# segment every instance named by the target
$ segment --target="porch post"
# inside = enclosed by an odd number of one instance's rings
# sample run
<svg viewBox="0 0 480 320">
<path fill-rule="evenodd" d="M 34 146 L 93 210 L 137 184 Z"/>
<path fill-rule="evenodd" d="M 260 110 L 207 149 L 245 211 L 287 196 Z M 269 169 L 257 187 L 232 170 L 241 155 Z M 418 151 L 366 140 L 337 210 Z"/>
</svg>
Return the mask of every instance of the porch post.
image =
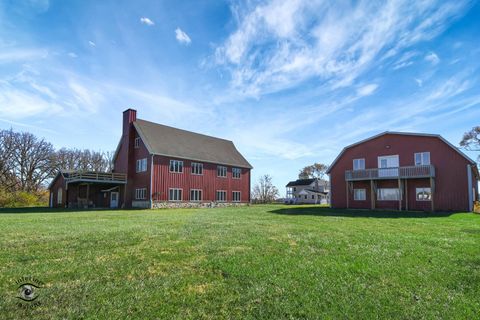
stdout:
<svg viewBox="0 0 480 320">
<path fill-rule="evenodd" d="M 406 211 L 408 211 L 408 179 L 405 179 L 405 197 Z"/>
<path fill-rule="evenodd" d="M 87 197 L 86 195 L 87 201 L 87 209 L 89 206 L 89 190 L 90 184 L 87 184 Z"/>
<path fill-rule="evenodd" d="M 430 181 L 431 197 L 431 211 L 433 212 L 435 211 L 434 202 L 434 186 L 433 179 L 434 178 L 430 177 Z"/>
<path fill-rule="evenodd" d="M 373 180 L 370 180 L 370 186 L 371 192 L 370 190 L 371 198 L 371 208 L 372 210 L 375 209 L 375 201 L 376 201 L 375 197 L 376 197 L 374 188 L 374 184 Z"/>
<path fill-rule="evenodd" d="M 402 211 L 402 193 L 401 184 L 401 180 L 399 177 L 398 182 L 399 198 L 399 211 Z"/>
</svg>

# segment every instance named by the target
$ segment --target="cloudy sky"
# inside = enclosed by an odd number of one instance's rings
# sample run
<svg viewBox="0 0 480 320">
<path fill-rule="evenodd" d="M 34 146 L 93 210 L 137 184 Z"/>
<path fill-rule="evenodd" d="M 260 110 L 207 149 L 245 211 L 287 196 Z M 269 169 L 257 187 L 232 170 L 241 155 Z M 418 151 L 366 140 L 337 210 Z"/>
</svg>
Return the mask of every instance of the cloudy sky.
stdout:
<svg viewBox="0 0 480 320">
<path fill-rule="evenodd" d="M 465 131 L 480 123 L 480 3 L 467 1 L 320 1 L 315 0 L 261 1 L 108 1 L 2 0 L 0 4 L 0 127 L 32 132 L 49 140 L 56 146 L 114 150 L 121 135 L 121 111 L 130 107 L 138 109 L 138 118 L 233 140 L 239 149 L 254 166 L 253 178 L 270 173 L 283 194 L 286 182 L 296 177 L 300 168 L 314 162 L 330 163 L 345 145 L 386 130 L 438 133 L 457 145 Z"/>
</svg>

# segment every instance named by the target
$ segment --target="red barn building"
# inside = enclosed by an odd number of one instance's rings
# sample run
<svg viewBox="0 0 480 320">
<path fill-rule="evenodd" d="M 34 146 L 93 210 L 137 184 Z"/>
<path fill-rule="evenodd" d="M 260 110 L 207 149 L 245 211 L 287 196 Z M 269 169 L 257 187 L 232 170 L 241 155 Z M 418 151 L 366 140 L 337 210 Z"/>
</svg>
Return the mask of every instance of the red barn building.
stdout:
<svg viewBox="0 0 480 320">
<path fill-rule="evenodd" d="M 231 141 L 178 129 L 138 119 L 136 110 L 130 109 L 123 112 L 122 136 L 114 156 L 114 168 L 112 173 L 78 172 L 60 172 L 50 185 L 50 206 L 73 207 L 77 206 L 100 207 L 139 207 L 146 208 L 172 206 L 199 206 L 211 203 L 250 203 L 250 172 L 252 167 L 239 152 Z"/>
<path fill-rule="evenodd" d="M 472 211 L 474 201 L 478 196 L 478 189 L 479 173 L 475 162 L 446 140 L 439 135 L 410 133 L 386 132 L 345 147 L 333 162 L 328 171 L 331 183 L 331 206 L 335 208 L 384 209 L 435 211 Z"/>
</svg>

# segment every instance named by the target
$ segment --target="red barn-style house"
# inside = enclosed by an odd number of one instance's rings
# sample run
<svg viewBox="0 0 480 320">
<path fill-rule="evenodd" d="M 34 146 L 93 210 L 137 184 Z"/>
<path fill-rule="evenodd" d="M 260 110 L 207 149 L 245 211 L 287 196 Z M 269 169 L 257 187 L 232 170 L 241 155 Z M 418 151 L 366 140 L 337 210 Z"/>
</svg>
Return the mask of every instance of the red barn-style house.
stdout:
<svg viewBox="0 0 480 320">
<path fill-rule="evenodd" d="M 123 112 L 123 126 L 122 135 L 114 156 L 114 170 L 109 173 L 85 172 L 60 172 L 50 185 L 50 206 L 55 207 L 132 207 L 149 208 L 179 206 L 203 206 L 215 204 L 244 204 L 250 202 L 250 173 L 252 166 L 239 152 L 231 141 L 178 129 L 138 119 L 136 110 L 129 109 Z"/>
<path fill-rule="evenodd" d="M 381 209 L 435 211 L 472 211 L 474 202 L 478 196 L 478 189 L 479 173 L 475 162 L 446 140 L 439 135 L 395 132 L 386 132 L 345 147 L 332 164 L 328 171 L 331 183 L 331 207 L 336 208 Z"/>
</svg>

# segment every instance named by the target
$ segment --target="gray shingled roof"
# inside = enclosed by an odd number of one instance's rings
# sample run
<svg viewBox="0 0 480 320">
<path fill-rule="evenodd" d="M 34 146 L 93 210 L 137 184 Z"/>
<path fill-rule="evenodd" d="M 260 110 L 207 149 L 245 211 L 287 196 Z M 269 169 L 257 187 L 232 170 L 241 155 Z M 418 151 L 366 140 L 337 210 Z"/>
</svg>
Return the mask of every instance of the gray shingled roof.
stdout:
<svg viewBox="0 0 480 320">
<path fill-rule="evenodd" d="M 227 165 L 245 168 L 252 168 L 248 161 L 244 158 L 236 148 L 232 141 L 213 137 L 158 124 L 143 120 L 137 119 L 133 124 L 151 154 L 161 155 L 173 157 Z"/>
</svg>

